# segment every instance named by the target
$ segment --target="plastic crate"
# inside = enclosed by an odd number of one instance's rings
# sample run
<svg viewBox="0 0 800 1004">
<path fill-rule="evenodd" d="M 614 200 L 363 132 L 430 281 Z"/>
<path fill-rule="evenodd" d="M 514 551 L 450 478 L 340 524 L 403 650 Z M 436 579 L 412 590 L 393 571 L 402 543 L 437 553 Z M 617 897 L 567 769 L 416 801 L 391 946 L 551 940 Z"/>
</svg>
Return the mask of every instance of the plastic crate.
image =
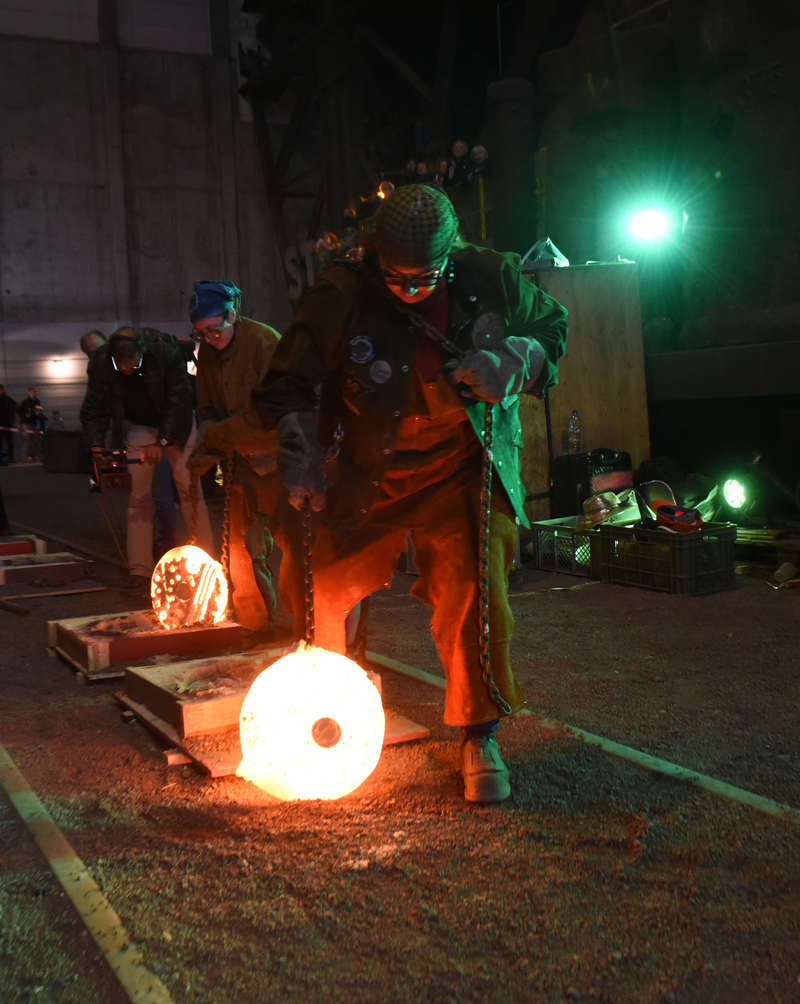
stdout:
<svg viewBox="0 0 800 1004">
<path fill-rule="evenodd" d="M 535 566 L 540 569 L 582 576 L 596 579 L 600 579 L 600 545 L 599 534 L 596 528 L 578 529 L 578 524 L 583 520 L 582 516 L 548 520 L 531 523 L 531 528 L 534 534 L 533 547 Z"/>
<path fill-rule="evenodd" d="M 734 556 L 736 529 L 734 524 L 708 523 L 700 530 L 688 533 L 677 533 L 659 529 L 645 529 L 602 524 L 600 528 L 600 578 L 611 583 L 635 586 L 679 595 L 696 596 L 731 588 L 734 584 Z"/>
</svg>

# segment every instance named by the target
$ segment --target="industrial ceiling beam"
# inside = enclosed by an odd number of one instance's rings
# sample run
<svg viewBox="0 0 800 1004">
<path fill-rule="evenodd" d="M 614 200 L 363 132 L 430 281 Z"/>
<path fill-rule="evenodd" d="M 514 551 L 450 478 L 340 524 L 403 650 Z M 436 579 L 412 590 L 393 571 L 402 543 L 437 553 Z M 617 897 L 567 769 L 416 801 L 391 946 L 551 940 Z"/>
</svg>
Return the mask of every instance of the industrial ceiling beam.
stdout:
<svg viewBox="0 0 800 1004">
<path fill-rule="evenodd" d="M 356 23 L 352 26 L 365 40 L 369 42 L 378 53 L 430 104 L 435 104 L 435 96 L 434 91 L 426 81 L 421 77 L 371 29 L 362 24 Z"/>
</svg>

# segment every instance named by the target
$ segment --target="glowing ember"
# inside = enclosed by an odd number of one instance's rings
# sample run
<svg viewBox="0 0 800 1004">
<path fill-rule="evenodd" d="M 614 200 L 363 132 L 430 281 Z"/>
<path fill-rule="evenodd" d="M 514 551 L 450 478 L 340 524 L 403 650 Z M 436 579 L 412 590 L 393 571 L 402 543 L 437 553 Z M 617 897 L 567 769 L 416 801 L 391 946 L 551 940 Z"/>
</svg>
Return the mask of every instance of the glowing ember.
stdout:
<svg viewBox="0 0 800 1004">
<path fill-rule="evenodd" d="M 237 774 L 251 781 L 265 791 L 283 800 L 314 799 L 335 799 L 350 793 L 371 774 L 378 762 L 383 742 L 385 717 L 379 692 L 357 664 L 341 655 L 301 643 L 297 652 L 285 656 L 259 675 L 245 699 L 240 716 L 240 737 L 243 755 Z"/>
<path fill-rule="evenodd" d="M 206 625 L 216 624 L 224 620 L 228 602 L 228 592 L 227 583 L 220 564 L 195 545 L 186 545 L 169 550 L 158 562 L 151 578 L 151 597 L 153 609 L 161 625 L 168 630 L 181 628 L 199 624 Z"/>
</svg>

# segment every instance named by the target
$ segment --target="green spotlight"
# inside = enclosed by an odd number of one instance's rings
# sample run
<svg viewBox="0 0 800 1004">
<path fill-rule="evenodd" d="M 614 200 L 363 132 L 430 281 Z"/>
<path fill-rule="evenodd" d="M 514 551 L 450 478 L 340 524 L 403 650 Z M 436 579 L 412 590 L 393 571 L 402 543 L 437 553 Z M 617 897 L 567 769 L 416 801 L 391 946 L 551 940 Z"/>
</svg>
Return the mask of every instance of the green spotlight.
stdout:
<svg viewBox="0 0 800 1004">
<path fill-rule="evenodd" d="M 742 508 L 748 500 L 746 488 L 744 484 L 733 478 L 729 478 L 723 483 L 722 492 L 726 503 L 733 509 L 738 510 Z"/>
<path fill-rule="evenodd" d="M 629 226 L 634 235 L 644 240 L 656 240 L 666 234 L 668 227 L 668 219 L 663 213 L 653 210 L 645 210 L 635 215 L 631 220 Z"/>
</svg>

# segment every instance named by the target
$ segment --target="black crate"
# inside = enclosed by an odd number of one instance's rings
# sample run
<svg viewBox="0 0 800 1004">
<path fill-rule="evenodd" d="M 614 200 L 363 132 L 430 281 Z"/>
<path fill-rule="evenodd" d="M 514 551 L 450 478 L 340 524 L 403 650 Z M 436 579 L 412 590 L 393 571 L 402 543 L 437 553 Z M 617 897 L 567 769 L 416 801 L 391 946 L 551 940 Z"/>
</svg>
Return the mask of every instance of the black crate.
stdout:
<svg viewBox="0 0 800 1004">
<path fill-rule="evenodd" d="M 583 517 L 575 517 L 534 522 L 530 525 L 534 535 L 533 543 L 535 567 L 545 570 L 583 576 L 595 579 L 600 579 L 600 567 L 599 534 L 596 528 L 577 529 Z"/>
<path fill-rule="evenodd" d="M 554 458 L 551 470 L 551 512 L 554 517 L 564 517 L 582 514 L 582 505 L 591 495 L 606 491 L 618 492 L 633 485 L 631 459 L 629 453 L 621 453 L 605 448 L 599 448 L 590 452 L 564 455 Z"/>
<path fill-rule="evenodd" d="M 699 530 L 688 533 L 677 533 L 660 529 L 646 529 L 600 524 L 600 579 L 613 583 L 634 586 L 680 595 L 697 596 L 732 588 L 734 584 L 734 556 L 736 529 L 734 524 L 708 523 Z"/>
</svg>

